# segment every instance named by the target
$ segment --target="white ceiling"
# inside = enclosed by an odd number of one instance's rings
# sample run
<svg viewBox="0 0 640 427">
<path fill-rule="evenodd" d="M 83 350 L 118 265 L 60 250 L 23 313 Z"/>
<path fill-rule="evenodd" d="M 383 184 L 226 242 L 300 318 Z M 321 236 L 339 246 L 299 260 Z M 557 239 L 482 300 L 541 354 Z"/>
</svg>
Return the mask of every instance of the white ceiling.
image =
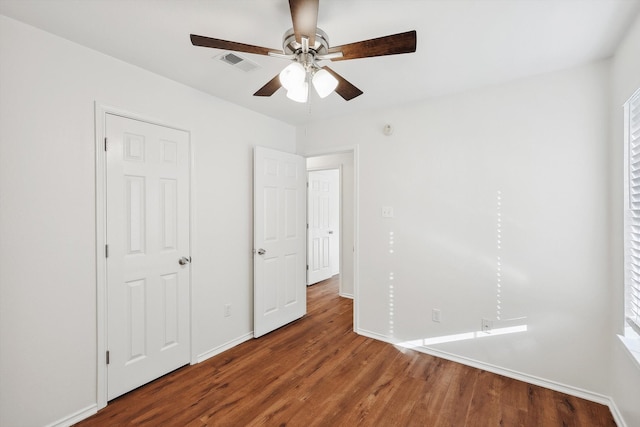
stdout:
<svg viewBox="0 0 640 427">
<path fill-rule="evenodd" d="M 309 104 L 299 104 L 287 99 L 282 88 L 270 98 L 252 97 L 254 93 L 288 64 L 285 60 L 250 54 L 240 54 L 261 66 L 247 73 L 215 59 L 224 51 L 192 46 L 189 39 L 191 33 L 277 49 L 281 49 L 283 32 L 292 26 L 287 1 L 282 0 L 0 0 L 0 13 L 213 95 L 292 124 L 296 124 L 453 93 L 574 66 L 611 56 L 617 44 L 640 10 L 640 0 L 320 0 L 318 26 L 328 34 L 330 45 L 334 46 L 415 29 L 418 37 L 416 53 L 336 62 L 330 66 L 365 93 L 348 103 L 335 93 L 322 100 L 314 96 Z"/>
</svg>

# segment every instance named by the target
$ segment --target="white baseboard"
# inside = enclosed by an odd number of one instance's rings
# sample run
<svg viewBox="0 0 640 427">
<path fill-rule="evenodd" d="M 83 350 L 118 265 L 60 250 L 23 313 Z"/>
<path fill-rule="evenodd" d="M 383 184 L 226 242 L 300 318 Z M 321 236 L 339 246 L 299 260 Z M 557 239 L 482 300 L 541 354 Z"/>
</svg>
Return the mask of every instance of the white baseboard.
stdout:
<svg viewBox="0 0 640 427">
<path fill-rule="evenodd" d="M 625 422 L 623 417 L 613 399 L 610 399 L 608 406 L 616 423 L 617 427 L 627 427 L 627 424 Z"/>
<path fill-rule="evenodd" d="M 78 411 L 72 414 L 52 423 L 47 425 L 46 427 L 68 427 L 81 421 L 97 413 L 97 405 L 95 404 L 88 407 Z"/>
<path fill-rule="evenodd" d="M 345 293 L 339 293 L 339 296 L 345 298 L 352 299 L 353 301 L 354 297 L 352 294 Z"/>
<path fill-rule="evenodd" d="M 432 348 L 423 346 L 412 346 L 411 349 L 427 354 L 504 376 L 560 392 L 608 406 L 611 411 L 613 416 L 619 427 L 625 427 L 623 420 L 614 402 L 610 397 L 576 387 L 560 383 L 546 379 L 479 361 Z M 399 344 L 388 337 L 366 330 L 358 329 L 355 333 L 371 338 L 386 342 L 393 345 Z"/>
<path fill-rule="evenodd" d="M 219 346 L 200 354 L 196 358 L 196 363 L 200 363 L 227 350 L 232 348 L 240 344 L 253 338 L 253 332 L 249 332 L 249 333 L 229 341 Z"/>
<path fill-rule="evenodd" d="M 395 344 L 386 336 L 370 331 L 362 329 L 358 329 L 354 331 L 360 335 L 370 338 L 389 343 L 391 344 Z"/>
</svg>

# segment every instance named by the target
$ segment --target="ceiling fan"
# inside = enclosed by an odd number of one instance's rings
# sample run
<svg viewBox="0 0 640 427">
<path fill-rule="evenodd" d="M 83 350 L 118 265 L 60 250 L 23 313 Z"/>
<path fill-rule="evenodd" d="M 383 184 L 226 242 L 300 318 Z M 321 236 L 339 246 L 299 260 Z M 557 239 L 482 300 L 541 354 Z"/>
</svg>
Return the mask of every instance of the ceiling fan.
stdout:
<svg viewBox="0 0 640 427">
<path fill-rule="evenodd" d="M 319 0 L 289 0 L 289 4 L 293 27 L 285 32 L 283 38 L 283 47 L 281 51 L 274 49 L 191 34 L 191 41 L 194 46 L 206 47 L 275 57 L 289 60 L 293 62 L 257 91 L 253 96 L 272 96 L 281 86 L 287 90 L 287 97 L 298 102 L 307 102 L 309 93 L 309 84 L 312 84 L 319 96 L 324 98 L 334 91 L 347 101 L 361 95 L 363 92 L 327 66 L 318 66 L 318 61 L 327 60 L 336 61 L 416 52 L 416 30 L 410 31 L 333 47 L 329 46 L 327 34 L 317 27 Z"/>
</svg>

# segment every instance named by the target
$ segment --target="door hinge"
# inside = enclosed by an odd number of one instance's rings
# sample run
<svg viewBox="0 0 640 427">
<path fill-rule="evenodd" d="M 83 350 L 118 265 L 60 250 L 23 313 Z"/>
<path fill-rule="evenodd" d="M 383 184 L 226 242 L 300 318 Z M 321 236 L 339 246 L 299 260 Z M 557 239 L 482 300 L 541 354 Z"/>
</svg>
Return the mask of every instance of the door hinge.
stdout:
<svg viewBox="0 0 640 427">
<path fill-rule="evenodd" d="M 309 270 L 309 266 L 307 263 L 306 268 L 307 272 Z"/>
<path fill-rule="evenodd" d="M 308 229 L 309 229 L 309 225 L 307 222 L 306 227 Z"/>
<path fill-rule="evenodd" d="M 109 248 L 108 244 L 106 245 L 105 246 L 105 257 L 108 258 L 109 256 Z"/>
<path fill-rule="evenodd" d="M 108 351 L 106 351 L 106 363 L 107 365 L 110 364 L 110 352 Z"/>
<path fill-rule="evenodd" d="M 108 140 L 106 136 L 104 139 L 104 151 L 107 151 L 108 147 Z"/>
</svg>

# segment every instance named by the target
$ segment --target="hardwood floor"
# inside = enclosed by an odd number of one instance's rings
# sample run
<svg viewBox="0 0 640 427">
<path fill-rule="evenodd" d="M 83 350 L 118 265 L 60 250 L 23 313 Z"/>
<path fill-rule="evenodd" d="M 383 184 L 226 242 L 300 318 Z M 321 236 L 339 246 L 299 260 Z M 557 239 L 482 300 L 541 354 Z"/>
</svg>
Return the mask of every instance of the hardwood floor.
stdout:
<svg viewBox="0 0 640 427">
<path fill-rule="evenodd" d="M 330 279 L 308 288 L 308 314 L 302 319 L 258 339 L 253 339 L 197 365 L 182 368 L 110 402 L 106 408 L 76 426 L 116 426 L 137 425 L 162 426 L 491 426 L 616 426 L 609 409 L 605 406 L 445 360 L 357 335 L 352 330 L 352 301 L 339 297 L 337 280 Z"/>
</svg>

